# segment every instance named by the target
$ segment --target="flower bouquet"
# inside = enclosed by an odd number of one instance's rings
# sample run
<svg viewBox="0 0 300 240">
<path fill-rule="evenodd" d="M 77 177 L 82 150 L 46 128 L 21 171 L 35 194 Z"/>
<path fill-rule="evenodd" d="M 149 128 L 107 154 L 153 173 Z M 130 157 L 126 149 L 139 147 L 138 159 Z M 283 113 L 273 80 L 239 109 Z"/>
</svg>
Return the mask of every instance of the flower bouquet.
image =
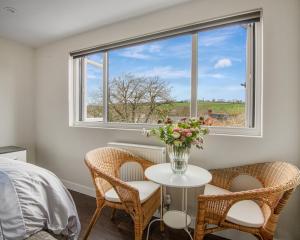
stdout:
<svg viewBox="0 0 300 240">
<path fill-rule="evenodd" d="M 179 121 L 175 123 L 169 118 L 168 118 L 163 121 L 158 121 L 161 125 L 158 127 L 150 130 L 147 135 L 150 136 L 156 136 L 167 145 L 167 149 L 170 159 L 171 167 L 174 173 L 178 174 L 182 174 L 186 171 L 190 154 L 190 150 L 193 144 L 194 145 L 201 150 L 203 147 L 203 136 L 208 134 L 208 129 L 200 126 L 203 124 L 203 119 L 189 118 L 191 119 L 184 118 Z"/>
</svg>

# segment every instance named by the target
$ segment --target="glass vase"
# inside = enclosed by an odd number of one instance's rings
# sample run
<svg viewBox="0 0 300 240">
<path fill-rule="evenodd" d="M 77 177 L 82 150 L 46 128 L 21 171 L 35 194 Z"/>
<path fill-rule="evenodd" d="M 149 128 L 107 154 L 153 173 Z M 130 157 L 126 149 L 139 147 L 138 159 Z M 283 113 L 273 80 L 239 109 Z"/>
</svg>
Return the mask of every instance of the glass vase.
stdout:
<svg viewBox="0 0 300 240">
<path fill-rule="evenodd" d="M 184 174 L 187 169 L 189 157 L 190 157 L 190 148 L 184 148 L 172 145 L 167 145 L 167 149 L 170 160 L 170 163 L 172 171 L 176 174 Z"/>
</svg>

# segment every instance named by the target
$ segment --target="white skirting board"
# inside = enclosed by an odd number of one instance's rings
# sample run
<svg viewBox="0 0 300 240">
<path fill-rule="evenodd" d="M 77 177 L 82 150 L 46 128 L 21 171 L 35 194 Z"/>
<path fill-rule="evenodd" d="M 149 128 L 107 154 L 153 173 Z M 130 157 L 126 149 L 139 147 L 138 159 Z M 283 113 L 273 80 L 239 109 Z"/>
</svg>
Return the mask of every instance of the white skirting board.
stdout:
<svg viewBox="0 0 300 240">
<path fill-rule="evenodd" d="M 76 183 L 72 182 L 67 180 L 61 179 L 62 182 L 68 189 L 81 193 L 95 198 L 96 196 L 95 189 L 92 187 L 90 187 Z"/>
</svg>

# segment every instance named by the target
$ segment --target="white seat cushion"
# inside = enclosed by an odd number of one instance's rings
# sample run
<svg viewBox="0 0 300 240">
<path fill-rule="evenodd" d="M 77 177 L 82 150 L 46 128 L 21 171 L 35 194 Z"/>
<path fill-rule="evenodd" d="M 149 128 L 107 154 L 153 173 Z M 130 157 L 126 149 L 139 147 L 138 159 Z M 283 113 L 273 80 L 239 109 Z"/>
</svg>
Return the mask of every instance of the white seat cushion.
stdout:
<svg viewBox="0 0 300 240">
<path fill-rule="evenodd" d="M 153 193 L 161 186 L 151 181 L 131 181 L 129 182 L 125 182 L 129 185 L 133 187 L 138 190 L 141 203 L 143 203 L 150 198 Z M 114 188 L 112 188 L 105 193 L 105 198 L 107 201 L 116 202 L 120 203 L 120 200 Z"/>
<path fill-rule="evenodd" d="M 228 193 L 232 193 L 230 191 L 216 186 L 210 184 L 206 184 L 204 191 L 204 195 L 220 195 Z"/>
<path fill-rule="evenodd" d="M 226 217 L 226 220 L 231 222 L 237 224 L 248 227 L 261 227 L 264 223 L 264 216 L 261 209 L 258 204 L 254 201 L 250 200 L 244 200 L 236 203 L 232 205 L 232 206 L 229 210 Z M 232 193 L 231 192 L 225 189 L 209 184 L 207 184 L 205 188 L 204 193 L 206 195 L 219 195 L 228 193 Z"/>
</svg>

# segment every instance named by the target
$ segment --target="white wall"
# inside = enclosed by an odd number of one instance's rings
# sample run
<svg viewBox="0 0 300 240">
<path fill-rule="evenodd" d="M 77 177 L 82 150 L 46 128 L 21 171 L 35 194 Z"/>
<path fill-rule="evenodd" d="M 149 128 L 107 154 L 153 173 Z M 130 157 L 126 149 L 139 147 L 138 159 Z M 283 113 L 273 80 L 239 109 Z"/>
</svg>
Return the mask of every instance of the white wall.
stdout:
<svg viewBox="0 0 300 240">
<path fill-rule="evenodd" d="M 122 22 L 69 38 L 38 49 L 36 57 L 37 62 L 36 69 L 37 79 L 36 94 L 36 134 L 37 163 L 53 171 L 63 179 L 86 186 L 91 187 L 91 182 L 89 174 L 83 162 L 84 155 L 88 150 L 105 145 L 109 141 L 119 141 L 139 143 L 158 144 L 155 140 L 146 139 L 139 132 L 81 128 L 68 128 L 68 55 L 70 51 L 101 44 L 194 22 L 258 8 L 263 8 L 264 14 L 264 43 L 263 58 L 264 72 L 263 138 L 232 137 L 226 136 L 208 136 L 204 151 L 193 151 L 190 163 L 209 168 L 217 168 L 258 162 L 280 160 L 288 161 L 300 167 L 299 155 L 300 151 L 300 131 L 299 127 L 300 107 L 300 44 L 300 0 L 196 0 L 189 3 L 159 12 Z M 299 202 L 299 190 L 291 200 L 280 221 L 278 233 L 279 239 L 300 239 L 300 232 L 298 223 L 300 215 Z M 247 239 L 238 235 L 233 239 Z"/>
<path fill-rule="evenodd" d="M 14 145 L 21 146 L 28 148 L 28 159 L 33 162 L 35 155 L 35 151 L 34 142 L 35 138 L 34 125 L 35 116 L 34 111 L 34 99 L 35 91 L 33 65 L 34 61 L 34 50 L 32 49 L 6 39 L 0 38 L 0 146 Z"/>
</svg>

